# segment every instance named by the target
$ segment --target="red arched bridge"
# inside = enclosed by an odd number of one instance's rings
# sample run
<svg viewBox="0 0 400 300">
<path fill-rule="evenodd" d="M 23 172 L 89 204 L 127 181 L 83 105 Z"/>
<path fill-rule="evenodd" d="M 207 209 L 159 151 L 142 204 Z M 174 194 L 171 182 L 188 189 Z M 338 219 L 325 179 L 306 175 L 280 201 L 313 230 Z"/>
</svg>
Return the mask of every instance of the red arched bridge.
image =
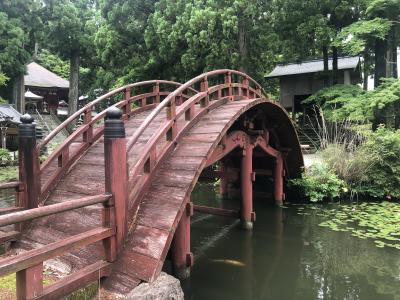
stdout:
<svg viewBox="0 0 400 300">
<path fill-rule="evenodd" d="M 254 220 L 252 186 L 256 176 L 270 176 L 273 180 L 273 197 L 279 205 L 285 199 L 284 188 L 285 177 L 299 177 L 303 161 L 299 143 L 294 127 L 284 110 L 266 97 L 260 86 L 246 74 L 231 70 L 218 70 L 203 74 L 183 84 L 159 80 L 140 82 L 121 87 L 102 96 L 82 108 L 66 120 L 40 143 L 36 143 L 35 124 L 29 115 L 24 115 L 21 120 L 19 139 L 20 182 L 1 184 L 1 188 L 15 188 L 17 196 L 15 207 L 1 209 L 0 225 L 3 229 L 0 242 L 15 241 L 5 257 L 0 260 L 0 276 L 16 273 L 17 299 L 57 299 L 102 277 L 105 289 L 122 295 L 144 281 L 152 281 L 158 276 L 169 252 L 176 276 L 187 277 L 194 258 L 190 251 L 190 217 L 194 210 L 209 213 L 240 217 L 244 228 L 250 229 Z M 193 205 L 189 197 L 201 173 L 207 168 L 220 178 L 221 193 L 226 193 L 229 182 L 236 179 L 241 191 L 241 207 L 239 211 Z M 65 275 L 56 282 L 43 287 L 43 263 Z M 61 131 L 74 126 L 84 116 L 81 124 L 59 146 L 52 145 L 52 140 Z M 42 153 L 51 153 L 46 158 Z"/>
</svg>

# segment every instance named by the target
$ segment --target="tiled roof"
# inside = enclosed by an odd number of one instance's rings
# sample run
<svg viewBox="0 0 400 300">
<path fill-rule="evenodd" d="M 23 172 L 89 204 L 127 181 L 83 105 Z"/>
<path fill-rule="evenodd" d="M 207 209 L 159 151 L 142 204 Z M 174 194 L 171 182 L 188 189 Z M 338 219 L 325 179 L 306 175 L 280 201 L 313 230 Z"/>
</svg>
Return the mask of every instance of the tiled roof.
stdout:
<svg viewBox="0 0 400 300">
<path fill-rule="evenodd" d="M 22 115 L 9 104 L 0 104 L 0 122 L 4 122 L 7 121 L 14 123 L 20 123 L 20 118 Z"/>
<path fill-rule="evenodd" d="M 40 65 L 34 62 L 27 65 L 27 74 L 24 76 L 25 86 L 45 87 L 69 88 L 69 80 L 64 79 L 48 70 Z"/>
<path fill-rule="evenodd" d="M 272 72 L 265 76 L 266 78 L 270 78 L 291 75 L 298 74 L 313 73 L 323 71 L 324 67 L 323 66 L 323 59 L 308 61 L 300 63 L 295 63 L 283 65 L 279 65 L 275 67 L 275 68 Z M 355 69 L 358 65 L 360 61 L 360 57 L 342 57 L 338 59 L 338 69 L 342 70 L 343 69 Z M 328 64 L 330 70 L 332 70 L 332 58 L 330 58 Z"/>
</svg>

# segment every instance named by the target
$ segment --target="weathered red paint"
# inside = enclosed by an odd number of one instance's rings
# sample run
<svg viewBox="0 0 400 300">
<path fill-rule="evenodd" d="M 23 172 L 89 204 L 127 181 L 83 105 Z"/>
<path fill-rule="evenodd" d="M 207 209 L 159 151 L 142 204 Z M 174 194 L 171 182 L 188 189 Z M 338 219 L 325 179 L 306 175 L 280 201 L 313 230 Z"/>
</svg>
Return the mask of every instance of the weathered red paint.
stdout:
<svg viewBox="0 0 400 300">
<path fill-rule="evenodd" d="M 228 160 L 224 159 L 220 161 L 220 182 L 219 189 L 221 196 L 226 196 L 228 193 L 228 166 L 227 161 Z"/>
<path fill-rule="evenodd" d="M 17 300 L 29 300 L 34 299 L 42 295 L 43 291 L 43 262 L 36 265 L 20 271 L 16 273 L 16 286 Z"/>
<path fill-rule="evenodd" d="M 243 155 L 241 161 L 241 217 L 242 227 L 246 229 L 252 229 L 253 225 L 251 216 L 253 211 L 253 188 L 252 184 L 253 180 L 252 176 L 253 172 L 253 165 L 252 161 L 253 157 L 253 145 L 247 145 L 243 151 Z"/>
<path fill-rule="evenodd" d="M 121 249 L 127 232 L 127 224 L 128 184 L 127 156 L 126 147 L 126 138 L 105 138 L 104 144 L 105 166 L 105 191 L 113 195 L 113 201 L 115 212 L 116 238 L 118 252 Z"/>
<path fill-rule="evenodd" d="M 284 173 L 283 164 L 283 160 L 282 155 L 278 155 L 276 158 L 275 164 L 274 177 L 274 193 L 275 203 L 278 205 L 282 205 L 284 198 L 283 187 Z"/>
<path fill-rule="evenodd" d="M 190 268 L 193 263 L 193 256 L 190 250 L 190 218 L 193 213 L 193 208 L 192 203 L 188 202 L 177 227 L 174 236 L 171 247 L 173 268 L 174 274 L 177 278 L 182 279 L 187 279 L 190 275 Z"/>
</svg>

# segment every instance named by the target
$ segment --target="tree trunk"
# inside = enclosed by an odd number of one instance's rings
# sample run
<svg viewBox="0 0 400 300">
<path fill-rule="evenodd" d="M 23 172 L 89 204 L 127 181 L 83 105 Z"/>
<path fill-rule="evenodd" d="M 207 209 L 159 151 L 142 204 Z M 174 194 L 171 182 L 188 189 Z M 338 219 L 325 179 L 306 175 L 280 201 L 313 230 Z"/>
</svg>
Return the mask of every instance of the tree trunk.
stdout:
<svg viewBox="0 0 400 300">
<path fill-rule="evenodd" d="M 246 73 L 246 68 L 248 52 L 247 45 L 247 39 L 245 31 L 245 27 L 243 23 L 239 21 L 238 43 L 239 48 L 240 60 L 241 61 L 240 65 L 239 70 Z"/>
<path fill-rule="evenodd" d="M 392 26 L 390 34 L 391 38 L 390 39 L 390 50 L 391 54 L 390 59 L 390 70 L 391 72 L 390 77 L 397 78 L 398 78 L 397 57 L 397 52 L 396 33 L 396 26 Z"/>
<path fill-rule="evenodd" d="M 324 67 L 323 76 L 324 87 L 328 87 L 329 85 L 329 60 L 328 47 L 326 46 L 324 46 L 322 50 L 323 52 L 323 63 Z"/>
<path fill-rule="evenodd" d="M 363 88 L 364 90 L 368 90 L 368 83 L 369 71 L 370 57 L 369 53 L 367 49 L 365 49 L 363 57 L 364 57 L 363 72 Z"/>
<path fill-rule="evenodd" d="M 375 65 L 374 84 L 375 88 L 379 86 L 381 78 L 385 77 L 386 73 L 386 64 L 385 55 L 387 47 L 387 40 L 376 39 L 375 46 Z"/>
<path fill-rule="evenodd" d="M 338 83 L 339 76 L 338 71 L 338 51 L 337 47 L 332 47 L 332 81 L 333 85 L 339 84 Z"/>
<path fill-rule="evenodd" d="M 12 103 L 14 106 L 16 110 L 23 114 L 25 113 L 25 100 L 24 93 L 25 95 L 24 78 L 24 74 L 23 74 L 16 76 L 12 81 Z"/>
<path fill-rule="evenodd" d="M 80 62 L 79 51 L 75 51 L 71 54 L 70 61 L 70 70 L 69 83 L 70 81 L 69 93 L 68 97 L 69 101 L 68 105 L 69 109 L 69 115 L 71 115 L 75 112 L 77 111 L 77 107 L 79 94 L 79 72 Z"/>
</svg>

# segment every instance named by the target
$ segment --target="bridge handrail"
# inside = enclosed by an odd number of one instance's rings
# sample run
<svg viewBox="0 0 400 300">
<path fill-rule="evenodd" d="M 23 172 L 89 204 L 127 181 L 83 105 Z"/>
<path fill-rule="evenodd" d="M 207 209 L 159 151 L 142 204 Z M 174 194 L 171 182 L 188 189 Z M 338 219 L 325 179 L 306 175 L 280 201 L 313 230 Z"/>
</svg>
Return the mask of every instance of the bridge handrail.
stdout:
<svg viewBox="0 0 400 300">
<path fill-rule="evenodd" d="M 78 110 L 70 116 L 65 120 L 58 126 L 37 146 L 38 150 L 42 149 L 46 145 L 61 131 L 64 129 L 83 113 L 84 113 L 89 109 L 93 107 L 102 101 L 106 99 L 119 93 L 135 87 L 141 87 L 146 85 L 159 84 L 169 84 L 177 86 L 181 85 L 180 83 L 172 81 L 160 80 L 151 80 L 147 81 L 138 82 L 126 85 L 115 89 L 97 98 Z"/>
<path fill-rule="evenodd" d="M 123 91 L 124 95 L 122 100 L 112 106 L 120 107 L 124 109 L 125 118 L 129 118 L 130 116 L 143 110 L 152 108 L 160 102 L 160 98 L 166 96 L 171 92 L 169 86 L 175 87 L 182 85 L 176 82 L 163 80 L 152 80 L 129 84 L 111 91 L 96 99 L 77 111 L 58 126 L 41 143 L 36 146 L 37 153 L 52 139 L 61 131 L 65 129 L 70 124 L 84 112 L 84 123 L 80 126 L 72 133 L 40 164 L 39 173 L 41 176 L 48 168 L 50 173 L 47 173 L 47 177 L 41 184 L 39 195 L 39 202 L 44 203 L 52 188 L 60 179 L 62 175 L 90 145 L 100 138 L 104 127 L 100 124 L 96 129 L 96 124 L 104 118 L 106 114 L 106 109 L 98 113 L 96 116 L 92 117 L 92 108 L 97 104 Z M 152 87 L 153 91 L 132 96 L 131 88 Z M 71 151 L 70 147 L 74 141 L 80 141 L 79 145 Z M 132 109 L 130 104 L 139 101 L 139 109 Z M 54 170 L 50 167 L 58 158 L 58 167 Z M 160 85 L 167 86 L 165 91 L 160 91 Z M 148 105 L 147 101 L 149 98 L 153 98 L 153 103 Z M 190 89 L 190 93 L 197 93 L 196 89 Z M 187 94 L 182 97 L 189 97 Z M 82 136 L 82 141 L 78 140 Z"/>
<path fill-rule="evenodd" d="M 22 183 L 23 182 L 18 181 L 14 181 L 12 182 L 8 182 L 0 183 L 0 190 L 3 189 L 10 189 L 14 188 L 15 189 L 19 188 Z"/>
<path fill-rule="evenodd" d="M 99 195 L 91 196 L 70 200 L 60 203 L 47 205 L 45 206 L 7 214 L 0 216 L 0 227 L 1 227 L 31 220 L 71 210 L 88 206 L 96 204 L 102 203 L 110 199 L 113 196 L 109 194 L 101 194 Z"/>
<path fill-rule="evenodd" d="M 195 84 L 199 82 L 203 79 L 212 76 L 224 74 L 238 75 L 249 80 L 256 85 L 256 87 L 262 91 L 265 94 L 261 86 L 252 78 L 248 75 L 242 72 L 234 70 L 226 69 L 221 69 L 204 73 L 194 78 L 183 84 L 179 87 L 173 92 L 168 95 L 150 114 L 129 139 L 127 145 L 127 151 L 129 152 L 130 150 L 137 141 L 141 135 L 160 112 L 169 105 L 170 105 L 173 100 L 187 89 L 192 87 Z"/>
</svg>

